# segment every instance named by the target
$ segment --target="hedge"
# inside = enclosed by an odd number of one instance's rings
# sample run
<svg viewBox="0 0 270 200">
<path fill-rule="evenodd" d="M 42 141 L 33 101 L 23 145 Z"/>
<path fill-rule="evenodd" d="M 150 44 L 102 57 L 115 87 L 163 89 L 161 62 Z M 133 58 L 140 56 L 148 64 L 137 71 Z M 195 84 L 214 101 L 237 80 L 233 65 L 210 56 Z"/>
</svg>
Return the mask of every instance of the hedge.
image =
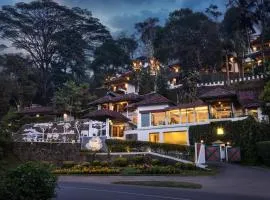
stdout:
<svg viewBox="0 0 270 200">
<path fill-rule="evenodd" d="M 260 162 L 261 160 L 263 164 L 270 166 L 270 141 L 264 141 L 262 142 L 258 142 L 257 144 L 257 148 L 258 156 L 260 160 Z"/>
<path fill-rule="evenodd" d="M 258 161 L 257 150 L 256 143 L 262 141 L 270 140 L 270 124 L 260 123 L 256 121 L 251 117 L 244 120 L 232 122 L 233 121 L 214 122 L 204 125 L 191 126 L 189 129 L 189 134 L 190 144 L 194 144 L 196 142 L 203 140 L 205 144 L 210 144 L 216 140 L 220 140 L 224 142 L 230 142 L 232 146 L 239 146 L 241 149 L 241 157 L 244 162 L 255 163 Z M 222 127 L 224 130 L 224 135 L 217 135 L 217 128 Z"/>
<path fill-rule="evenodd" d="M 190 153 L 191 153 L 194 151 L 194 147 L 192 146 L 181 145 L 173 144 L 161 143 L 157 143 L 142 141 L 129 141 L 112 139 L 108 139 L 105 141 L 107 145 L 109 150 L 112 152 L 125 152 L 134 151 L 141 152 L 148 151 L 150 148 L 152 152 L 153 151 L 162 151 L 166 152 L 175 151 Z"/>
</svg>

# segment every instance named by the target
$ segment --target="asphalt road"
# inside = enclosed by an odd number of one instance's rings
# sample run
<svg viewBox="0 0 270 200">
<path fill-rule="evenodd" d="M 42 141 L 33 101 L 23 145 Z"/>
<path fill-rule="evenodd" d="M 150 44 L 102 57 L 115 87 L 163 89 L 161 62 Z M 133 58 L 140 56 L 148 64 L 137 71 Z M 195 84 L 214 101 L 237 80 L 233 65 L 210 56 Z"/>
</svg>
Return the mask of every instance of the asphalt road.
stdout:
<svg viewBox="0 0 270 200">
<path fill-rule="evenodd" d="M 120 200 L 161 200 L 165 199 L 172 200 L 228 200 L 257 200 L 270 199 L 256 196 L 251 196 L 232 194 L 228 193 L 224 194 L 220 194 L 212 192 L 206 192 L 202 190 L 198 189 L 191 189 L 169 188 L 152 187 L 134 186 L 119 185 L 107 184 L 91 183 L 67 182 L 59 182 L 59 187 L 57 191 L 57 195 L 56 200 Z"/>
</svg>

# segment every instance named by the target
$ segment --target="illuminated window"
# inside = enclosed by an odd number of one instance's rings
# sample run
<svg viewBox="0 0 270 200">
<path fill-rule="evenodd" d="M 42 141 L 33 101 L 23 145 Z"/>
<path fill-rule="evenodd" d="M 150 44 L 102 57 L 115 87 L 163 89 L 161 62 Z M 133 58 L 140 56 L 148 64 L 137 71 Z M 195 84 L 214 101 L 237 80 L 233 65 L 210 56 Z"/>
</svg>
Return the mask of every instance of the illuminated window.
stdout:
<svg viewBox="0 0 270 200">
<path fill-rule="evenodd" d="M 164 143 L 177 144 L 186 145 L 187 143 L 187 132 L 185 131 L 179 131 L 175 132 L 165 132 L 163 136 L 164 138 Z"/>
<path fill-rule="evenodd" d="M 191 123 L 195 122 L 194 111 L 193 109 L 182 109 L 181 112 L 181 122 L 184 123 Z"/>
<path fill-rule="evenodd" d="M 208 113 L 208 108 L 206 107 L 197 107 L 196 109 L 195 107 L 196 113 L 196 121 L 199 122 L 203 122 L 208 121 L 208 116 L 209 118 Z"/>
<path fill-rule="evenodd" d="M 149 133 L 149 141 L 151 142 L 158 143 L 159 141 L 159 133 Z"/>
<path fill-rule="evenodd" d="M 214 103 L 211 107 L 211 117 L 215 119 L 229 118 L 232 117 L 231 104 L 230 102 L 218 102 Z"/>
<path fill-rule="evenodd" d="M 112 129 L 112 136 L 115 137 L 123 137 L 124 135 L 124 126 L 113 126 Z"/>
<path fill-rule="evenodd" d="M 151 113 L 151 120 L 152 118 L 151 123 L 151 125 L 154 126 L 165 125 L 166 121 L 166 116 L 165 112 L 158 112 L 156 113 Z"/>
<path fill-rule="evenodd" d="M 169 124 L 180 124 L 180 111 L 179 110 L 175 110 L 173 111 L 169 111 L 168 114 L 169 118 L 168 119 Z"/>
</svg>

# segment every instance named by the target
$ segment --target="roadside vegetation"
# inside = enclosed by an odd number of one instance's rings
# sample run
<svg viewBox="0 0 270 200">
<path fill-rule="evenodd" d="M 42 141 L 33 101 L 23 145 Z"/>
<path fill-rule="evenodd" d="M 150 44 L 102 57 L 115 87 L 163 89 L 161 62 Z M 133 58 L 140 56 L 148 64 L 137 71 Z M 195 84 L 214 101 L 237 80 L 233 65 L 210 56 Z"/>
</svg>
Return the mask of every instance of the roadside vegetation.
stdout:
<svg viewBox="0 0 270 200">
<path fill-rule="evenodd" d="M 175 175 L 188 176 L 209 175 L 213 175 L 217 173 L 217 170 L 205 170 L 198 168 L 193 164 L 186 164 L 178 162 L 176 163 L 163 163 L 156 159 L 151 159 L 147 157 L 143 156 L 137 156 L 129 159 L 122 157 L 116 158 L 112 161 L 101 161 L 95 160 L 91 162 L 85 162 L 77 164 L 77 163 L 70 161 L 66 161 L 62 163 L 63 164 L 52 172 L 56 174 L 77 175 L 137 175 Z"/>
<path fill-rule="evenodd" d="M 51 166 L 38 163 L 28 162 L 17 167 L 13 169 L 8 170 L 6 173 L 1 175 L 0 186 L 0 200 L 32 200 L 36 199 L 41 200 L 47 200 L 53 198 L 55 195 L 55 188 L 57 184 L 57 177 L 51 173 Z"/>
<path fill-rule="evenodd" d="M 169 187 L 182 188 L 197 189 L 201 189 L 202 187 L 202 185 L 200 184 L 188 182 L 182 182 L 164 181 L 120 181 L 116 182 L 113 182 L 113 184 L 133 185 L 144 186 L 162 187 Z"/>
</svg>

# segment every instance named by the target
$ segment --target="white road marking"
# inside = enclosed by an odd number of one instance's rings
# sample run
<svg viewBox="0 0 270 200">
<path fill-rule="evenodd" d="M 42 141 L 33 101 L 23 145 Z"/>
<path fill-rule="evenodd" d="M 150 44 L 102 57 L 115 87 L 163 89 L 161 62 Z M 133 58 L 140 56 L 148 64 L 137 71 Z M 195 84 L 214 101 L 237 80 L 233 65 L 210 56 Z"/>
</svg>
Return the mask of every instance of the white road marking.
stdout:
<svg viewBox="0 0 270 200">
<path fill-rule="evenodd" d="M 60 190 L 61 188 L 72 189 L 87 190 L 92 191 L 107 192 L 112 193 L 125 194 L 138 196 L 149 197 L 153 197 L 161 199 L 165 199 L 178 200 L 190 200 L 192 199 L 177 197 L 166 196 L 156 195 L 145 194 L 139 193 L 125 192 L 112 190 L 96 189 L 89 188 L 83 187 L 78 187 L 66 186 L 62 186 L 61 185 Z"/>
</svg>

